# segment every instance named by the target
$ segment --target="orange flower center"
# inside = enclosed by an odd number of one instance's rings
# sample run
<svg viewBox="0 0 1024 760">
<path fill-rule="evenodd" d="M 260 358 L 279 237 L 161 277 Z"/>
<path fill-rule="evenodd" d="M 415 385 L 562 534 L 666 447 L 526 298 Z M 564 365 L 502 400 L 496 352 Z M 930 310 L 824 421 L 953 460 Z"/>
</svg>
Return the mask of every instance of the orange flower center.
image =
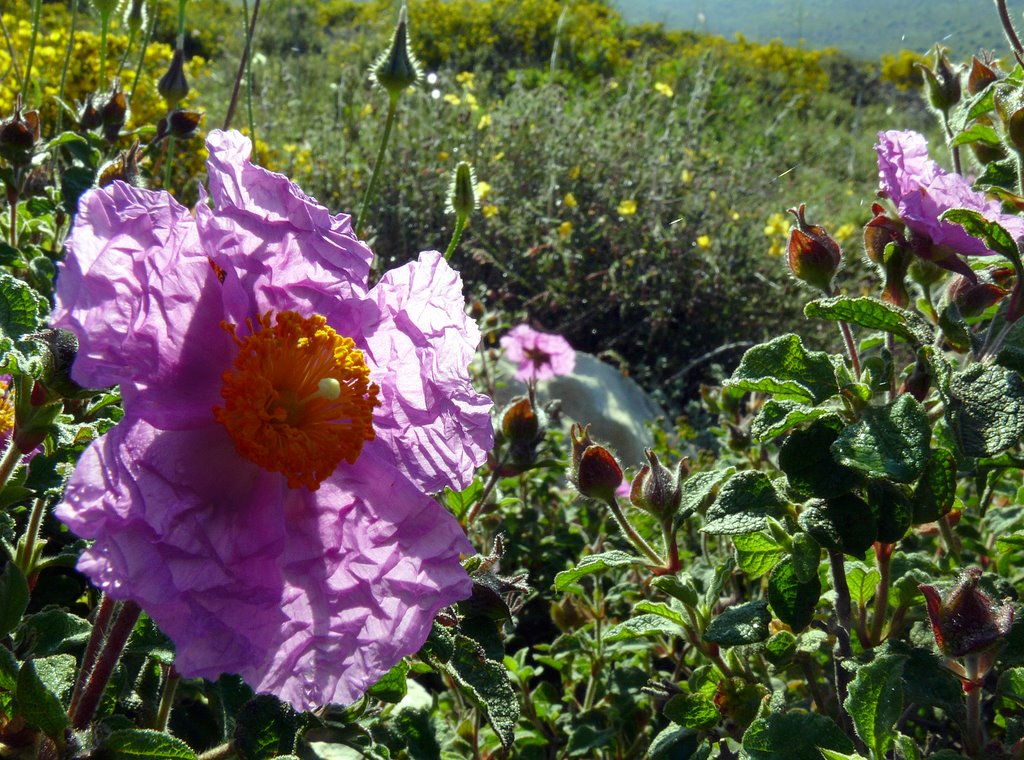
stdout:
<svg viewBox="0 0 1024 760">
<path fill-rule="evenodd" d="M 369 381 L 369 371 L 362 353 L 350 338 L 339 336 L 320 314 L 305 318 L 289 310 L 276 315 L 276 323 L 271 327 L 271 313 L 261 316 L 255 326 L 249 321 L 250 335 L 239 339 L 232 324 L 221 323 L 240 347 L 231 369 L 224 372 L 221 394 L 225 404 L 213 408 L 214 417 L 227 429 L 241 456 L 268 470 L 284 474 L 291 488 L 303 486 L 315 491 L 343 460 L 354 464 L 365 442 L 375 439 L 371 416 L 378 402 L 379 387 Z"/>
</svg>

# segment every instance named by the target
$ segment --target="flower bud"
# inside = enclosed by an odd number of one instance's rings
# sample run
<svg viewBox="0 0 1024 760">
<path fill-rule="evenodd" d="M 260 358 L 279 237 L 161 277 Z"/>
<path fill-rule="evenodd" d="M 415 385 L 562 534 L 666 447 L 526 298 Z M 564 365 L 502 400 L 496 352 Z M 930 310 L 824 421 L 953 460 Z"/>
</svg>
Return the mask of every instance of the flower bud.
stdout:
<svg viewBox="0 0 1024 760">
<path fill-rule="evenodd" d="M 921 64 L 917 64 L 922 71 L 927 89 L 929 101 L 933 107 L 942 112 L 946 112 L 958 103 L 961 97 L 961 86 L 958 73 L 947 58 L 942 48 L 936 46 L 934 51 L 935 55 L 934 68 L 930 69 Z"/>
<path fill-rule="evenodd" d="M 623 474 L 620 466 L 608 450 L 598 445 L 591 445 L 584 450 L 572 475 L 572 481 L 580 493 L 585 497 L 608 501 L 615 499 L 615 494 L 623 479 Z"/>
<path fill-rule="evenodd" d="M 27 166 L 31 161 L 36 146 L 40 139 L 40 126 L 38 110 L 23 111 L 20 95 L 16 97 L 12 118 L 0 122 L 0 155 L 16 167 Z"/>
<path fill-rule="evenodd" d="M 196 111 L 174 110 L 158 121 L 156 133 L 153 139 L 154 144 L 168 136 L 181 140 L 189 139 L 194 136 L 203 117 L 203 112 Z"/>
<path fill-rule="evenodd" d="M 159 94 L 164 98 L 169 110 L 174 109 L 176 105 L 188 95 L 189 88 L 184 69 L 184 51 L 179 47 L 174 52 L 169 68 L 159 80 L 157 86 Z"/>
<path fill-rule="evenodd" d="M 798 226 L 791 229 L 788 246 L 788 257 L 791 270 L 796 278 L 822 291 L 827 295 L 832 294 L 832 279 L 839 268 L 842 257 L 840 247 L 827 233 L 823 227 L 808 224 L 805 219 L 805 204 L 801 204 L 798 209 L 788 209 L 796 218 Z"/>
<path fill-rule="evenodd" d="M 121 0 L 91 0 L 91 4 L 97 12 L 101 19 L 108 19 L 116 9 L 120 1 Z"/>
<path fill-rule="evenodd" d="M 127 152 L 121 151 L 117 157 L 100 167 L 96 183 L 98 187 L 104 187 L 115 181 L 121 181 L 134 186 L 141 186 L 139 177 L 138 156 L 140 146 L 139 141 L 135 140 Z"/>
<path fill-rule="evenodd" d="M 974 95 L 978 94 L 993 82 L 997 81 L 999 77 L 997 73 L 989 62 L 980 60 L 976 55 L 972 59 L 971 69 L 969 74 L 967 87 L 969 94 Z"/>
<path fill-rule="evenodd" d="M 371 67 L 370 71 L 372 80 L 388 92 L 392 99 L 397 98 L 405 89 L 419 81 L 421 74 L 420 66 L 408 43 L 407 18 L 407 8 L 403 3 L 390 48 L 381 55 Z"/>
<path fill-rule="evenodd" d="M 961 275 L 956 275 L 948 284 L 946 294 L 949 301 L 956 304 L 961 314 L 966 318 L 977 316 L 1009 294 L 1008 291 L 992 283 L 982 282 L 974 283 Z"/>
<path fill-rule="evenodd" d="M 477 181 L 474 169 L 469 163 L 462 161 L 457 166 L 448 190 L 447 207 L 448 212 L 466 219 L 478 205 L 477 192 Z"/>
<path fill-rule="evenodd" d="M 1024 151 L 1024 94 L 1015 88 L 1009 88 L 1002 85 L 996 89 L 994 101 L 996 112 L 1003 126 L 1005 136 L 1010 146 L 1018 152 Z"/>
<path fill-rule="evenodd" d="M 115 80 L 109 97 L 99 112 L 104 137 L 107 141 L 112 143 L 116 141 L 127 119 L 127 102 L 119 81 Z"/>
<path fill-rule="evenodd" d="M 147 10 L 145 0 L 130 0 L 126 7 L 124 19 L 125 25 L 133 35 L 137 34 L 146 24 L 147 20 Z"/>
<path fill-rule="evenodd" d="M 647 448 L 644 452 L 650 464 L 644 464 L 632 481 L 630 492 L 630 501 L 636 507 L 649 512 L 656 517 L 662 520 L 670 518 L 678 511 L 681 501 L 680 481 L 684 476 L 685 460 L 680 460 L 675 473 L 664 467 L 651 449 Z"/>
<path fill-rule="evenodd" d="M 872 209 L 874 216 L 864 228 L 864 247 L 867 258 L 877 265 L 884 279 L 882 300 L 905 308 L 910 302 L 910 296 L 906 289 L 905 280 L 913 256 L 908 247 L 904 235 L 904 227 L 902 223 L 887 216 L 880 204 L 873 204 Z"/>
<path fill-rule="evenodd" d="M 897 395 L 908 393 L 919 402 L 923 403 L 928 394 L 931 384 L 931 376 L 928 362 L 923 354 L 918 357 L 913 369 L 897 390 Z"/>
<path fill-rule="evenodd" d="M 78 122 L 81 130 L 86 131 L 98 128 L 102 125 L 102 120 L 98 111 L 93 104 L 93 94 L 90 93 L 86 98 L 85 102 L 81 106 L 78 115 Z"/>
<path fill-rule="evenodd" d="M 540 431 L 540 424 L 537 412 L 528 397 L 520 396 L 513 399 L 502 415 L 502 432 L 509 441 L 516 442 L 534 442 L 537 438 Z"/>
<path fill-rule="evenodd" d="M 946 656 L 959 657 L 984 651 L 992 647 L 1007 636 L 1012 626 L 1014 614 L 1013 604 L 1009 602 L 996 603 L 978 588 L 982 570 L 977 568 L 971 568 L 960 575 L 954 587 L 941 596 L 935 587 L 924 584 L 917 586 L 925 597 L 929 617 L 937 645 Z"/>
</svg>

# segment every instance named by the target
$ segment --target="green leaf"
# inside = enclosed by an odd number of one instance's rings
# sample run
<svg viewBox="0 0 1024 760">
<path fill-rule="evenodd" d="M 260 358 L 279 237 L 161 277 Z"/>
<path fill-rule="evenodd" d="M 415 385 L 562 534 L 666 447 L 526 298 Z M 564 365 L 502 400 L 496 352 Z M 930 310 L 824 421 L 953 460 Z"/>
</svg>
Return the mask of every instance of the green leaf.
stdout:
<svg viewBox="0 0 1024 760">
<path fill-rule="evenodd" d="M 672 575 L 658 576 L 651 581 L 651 585 L 678 600 L 692 607 L 696 607 L 699 600 L 697 591 L 692 578 L 684 573 L 682 578 Z"/>
<path fill-rule="evenodd" d="M 805 306 L 804 313 L 806 317 L 845 322 L 858 325 L 865 328 L 890 333 L 916 345 L 931 342 L 931 330 L 923 319 L 912 312 L 871 297 L 840 297 L 815 300 Z"/>
<path fill-rule="evenodd" d="M 820 748 L 849 753 L 854 751 L 854 745 L 834 721 L 823 715 L 794 710 L 790 712 L 772 714 L 752 722 L 743 736 L 742 746 L 752 760 L 821 760 Z"/>
<path fill-rule="evenodd" d="M 987 124 L 978 123 L 974 123 L 966 130 L 956 135 L 950 143 L 950 147 L 955 147 L 976 142 L 981 142 L 990 146 L 996 146 L 1000 145 L 999 137 L 994 128 Z"/>
<path fill-rule="evenodd" d="M 693 757 L 697 750 L 698 742 L 698 736 L 695 731 L 670 724 L 653 739 L 648 749 L 647 760 L 685 760 Z"/>
<path fill-rule="evenodd" d="M 912 501 L 913 509 L 913 524 L 917 525 L 936 521 L 950 511 L 955 501 L 957 482 L 957 465 L 954 455 L 946 449 L 940 448 L 929 450 L 925 468 L 915 488 Z"/>
<path fill-rule="evenodd" d="M 1000 188 L 1015 189 L 1017 184 L 1017 167 L 1015 158 L 1008 158 L 988 163 L 981 175 L 976 180 L 976 186 L 987 188 Z"/>
<path fill-rule="evenodd" d="M 608 642 L 633 639 L 653 635 L 681 636 L 682 632 L 678 624 L 673 623 L 660 615 L 652 614 L 645 614 L 633 617 L 610 628 L 606 633 L 604 639 Z"/>
<path fill-rule="evenodd" d="M 633 565 L 644 565 L 645 561 L 641 558 L 633 556 L 617 550 L 585 556 L 580 561 L 573 569 L 560 572 L 555 577 L 555 589 L 559 591 L 565 591 L 573 584 L 586 575 L 605 571 L 612 568 L 627 567 Z"/>
<path fill-rule="evenodd" d="M 901 540 L 910 529 L 913 519 L 913 505 L 907 487 L 894 483 L 889 480 L 880 479 L 869 482 L 866 491 L 867 502 L 877 522 L 876 540 L 882 543 L 895 543 Z"/>
<path fill-rule="evenodd" d="M 863 607 L 874 595 L 881 577 L 880 572 L 873 568 L 868 569 L 862 562 L 844 562 L 846 578 L 852 601 Z"/>
<path fill-rule="evenodd" d="M 792 545 L 792 560 L 797 579 L 801 582 L 808 582 L 813 577 L 817 577 L 820 560 L 821 548 L 811 535 L 804 531 L 800 531 L 793 536 Z"/>
<path fill-rule="evenodd" d="M 768 399 L 752 422 L 750 432 L 752 439 L 756 441 L 764 441 L 776 437 L 801 424 L 831 413 L 829 409 L 821 407 L 814 407 L 798 402 L 773 399 Z"/>
<path fill-rule="evenodd" d="M 681 494 L 680 507 L 676 514 L 675 522 L 679 523 L 696 512 L 704 513 L 715 496 L 716 488 L 728 477 L 732 474 L 732 469 L 728 468 L 703 471 L 695 473 L 686 479 L 680 486 Z"/>
<path fill-rule="evenodd" d="M 788 664 L 797 650 L 797 641 L 795 636 L 790 632 L 786 630 L 782 630 L 775 634 L 765 643 L 764 656 L 771 663 L 777 667 L 781 668 Z"/>
<path fill-rule="evenodd" d="M 771 393 L 780 399 L 799 401 L 817 405 L 838 393 L 833 358 L 828 353 L 807 351 L 796 334 L 787 334 L 750 349 L 742 357 L 739 367 L 725 383 L 725 387 L 738 390 Z"/>
<path fill-rule="evenodd" d="M 701 693 L 695 694 L 679 694 L 674 696 L 667 701 L 664 708 L 664 715 L 673 722 L 687 728 L 698 729 L 707 729 L 716 725 L 720 721 L 721 716 L 712 699 Z"/>
<path fill-rule="evenodd" d="M 776 616 L 783 622 L 791 626 L 794 632 L 799 632 L 808 626 L 813 618 L 815 609 L 821 595 L 821 584 L 819 578 L 815 576 L 806 582 L 799 581 L 791 558 L 786 558 L 776 565 L 769 577 L 768 600 Z"/>
<path fill-rule="evenodd" d="M 687 622 L 681 613 L 664 603 L 645 600 L 635 604 L 634 611 L 638 613 L 645 613 L 654 614 L 664 618 L 674 623 L 679 626 L 686 626 Z"/>
<path fill-rule="evenodd" d="M 860 481 L 860 475 L 853 469 L 837 462 L 830 447 L 839 438 L 843 423 L 832 415 L 814 422 L 805 429 L 793 431 L 782 446 L 778 458 L 779 467 L 786 475 L 791 487 L 806 496 L 829 498 L 841 495 L 853 489 Z"/>
<path fill-rule="evenodd" d="M 703 635 L 704 640 L 712 642 L 724 647 L 756 643 L 766 640 L 769 635 L 769 627 L 771 616 L 767 609 L 767 602 L 763 600 L 756 600 L 729 608 L 712 620 Z"/>
<path fill-rule="evenodd" d="M 867 503 L 859 497 L 851 493 L 836 498 L 812 503 L 801 512 L 798 521 L 801 527 L 806 531 L 822 546 L 827 549 L 838 550 L 853 556 L 863 556 L 864 552 L 874 543 L 877 535 L 877 522 Z"/>
<path fill-rule="evenodd" d="M 410 668 L 406 660 L 401 660 L 383 676 L 367 691 L 368 695 L 384 702 L 395 704 L 399 703 L 407 694 L 407 675 Z"/>
<path fill-rule="evenodd" d="M 832 446 L 832 450 L 839 462 L 872 477 L 887 477 L 900 482 L 910 482 L 919 478 L 927 460 L 931 429 L 924 408 L 909 394 L 903 394 L 895 401 L 883 407 L 870 407 L 864 411 L 861 421 L 850 426 L 843 431 Z"/>
<path fill-rule="evenodd" d="M 17 680 L 20 664 L 12 652 L 6 646 L 0 646 L 0 690 L 4 691 L 13 692 L 16 690 Z"/>
<path fill-rule="evenodd" d="M 27 722 L 37 727 L 60 746 L 64 745 L 64 731 L 67 726 L 67 714 L 59 698 L 47 688 L 38 674 L 33 660 L 28 660 L 22 664 L 18 674 L 16 692 L 17 710 Z"/>
<path fill-rule="evenodd" d="M 196 755 L 185 742 L 164 732 L 144 729 L 123 729 L 111 732 L 102 745 L 103 756 L 116 760 L 194 760 Z"/>
<path fill-rule="evenodd" d="M 785 511 L 786 503 L 779 495 L 770 479 L 762 471 L 746 470 L 734 475 L 722 486 L 717 498 L 707 510 L 706 522 L 701 531 L 711 534 L 740 534 L 756 532 L 765 528 L 767 524 L 765 519 L 768 515 L 779 516 Z"/>
<path fill-rule="evenodd" d="M 736 551 L 737 566 L 752 580 L 758 578 L 770 571 L 785 552 L 784 547 L 779 544 L 768 534 L 761 532 L 736 535 L 732 538 Z"/>
<path fill-rule="evenodd" d="M 1016 667 L 1005 671 L 999 675 L 997 690 L 997 695 L 1014 703 L 1019 707 L 1024 707 L 1024 668 Z"/>
<path fill-rule="evenodd" d="M 128 651 L 134 654 L 146 656 L 163 665 L 170 665 L 174 664 L 175 651 L 173 643 L 156 625 L 147 615 L 142 615 L 136 625 L 128 645 Z"/>
<path fill-rule="evenodd" d="M 940 216 L 940 220 L 960 225 L 969 234 L 981 240 L 989 249 L 1001 254 L 1014 264 L 1019 273 L 1021 260 L 1016 244 L 1012 236 L 996 222 L 990 222 L 980 212 L 966 209 L 949 209 Z"/>
<path fill-rule="evenodd" d="M 446 486 L 443 496 L 445 503 L 448 508 L 457 518 L 461 518 L 468 510 L 470 507 L 478 501 L 484 490 L 484 483 L 477 477 L 465 490 L 458 492 L 454 491 Z"/>
<path fill-rule="evenodd" d="M 485 657 L 481 648 L 469 638 L 456 634 L 455 648 L 452 658 L 444 667 L 471 699 L 484 713 L 506 750 L 512 746 L 520 711 L 518 699 L 510 683 L 508 674 L 504 666 Z"/>
<path fill-rule="evenodd" d="M 0 636 L 5 636 L 14 630 L 18 625 L 27 608 L 30 594 L 26 579 L 20 569 L 12 562 L 8 562 L 0 578 Z"/>
<path fill-rule="evenodd" d="M 48 691 L 58 697 L 63 703 L 67 703 L 77 675 L 77 662 L 75 657 L 69 654 L 61 654 L 39 658 L 33 660 L 38 678 Z"/>
<path fill-rule="evenodd" d="M 997 455 L 1019 442 L 1024 433 L 1024 381 L 1018 373 L 997 365 L 975 364 L 962 371 L 950 372 L 945 360 L 933 353 L 931 357 L 939 388 L 945 403 L 946 419 L 957 443 L 967 457 L 988 457 Z"/>
<path fill-rule="evenodd" d="M 843 705 L 852 718 L 856 732 L 876 757 L 884 757 L 895 740 L 895 725 L 903 709 L 902 671 L 907 657 L 890 654 L 877 656 L 872 662 L 858 668 L 854 679 L 849 686 L 849 693 Z"/>
<path fill-rule="evenodd" d="M 0 338 L 8 338 L 14 341 L 20 340 L 25 334 L 35 331 L 40 325 L 47 311 L 46 301 L 34 291 L 29 285 L 5 272 L 0 272 Z"/>
<path fill-rule="evenodd" d="M 297 733 L 300 727 L 300 718 L 290 706 L 270 695 L 258 694 L 245 704 L 237 718 L 234 733 L 234 744 L 235 752 L 241 760 L 268 760 L 277 756 L 294 753 Z"/>
<path fill-rule="evenodd" d="M 834 750 L 824 749 L 819 749 L 822 756 L 827 760 L 868 760 L 859 754 L 842 753 Z"/>
</svg>

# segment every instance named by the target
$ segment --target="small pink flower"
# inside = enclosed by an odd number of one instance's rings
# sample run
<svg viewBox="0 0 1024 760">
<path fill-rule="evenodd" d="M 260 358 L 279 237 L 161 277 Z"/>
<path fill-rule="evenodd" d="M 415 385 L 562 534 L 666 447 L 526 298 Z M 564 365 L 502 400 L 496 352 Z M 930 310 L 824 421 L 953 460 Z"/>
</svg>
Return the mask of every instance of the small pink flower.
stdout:
<svg viewBox="0 0 1024 760">
<path fill-rule="evenodd" d="M 500 339 L 500 343 L 510 361 L 518 365 L 515 376 L 519 381 L 542 380 L 570 374 L 575 366 L 575 352 L 563 336 L 536 331 L 524 323 L 515 327 Z"/>
<path fill-rule="evenodd" d="M 877 133 L 879 142 L 875 145 L 879 170 L 880 194 L 893 202 L 900 218 L 917 237 L 918 241 L 911 241 L 914 252 L 943 267 L 959 273 L 974 281 L 976 277 L 968 265 L 956 255 L 994 255 L 981 240 L 970 235 L 960 226 L 938 219 L 946 211 L 955 207 L 977 211 L 990 221 L 1000 223 L 1016 241 L 1024 236 L 1024 217 L 1003 213 L 999 202 L 973 189 L 967 179 L 957 174 L 947 172 L 928 157 L 927 142 L 921 134 L 911 131 L 886 131 Z"/>
<path fill-rule="evenodd" d="M 118 183 L 83 196 L 60 271 L 53 322 L 76 333 L 81 344 L 71 375 L 83 387 L 121 386 L 125 418 L 84 452 L 56 514 L 78 535 L 94 540 L 77 567 L 113 598 L 135 600 L 176 643 L 176 667 L 184 676 L 212 678 L 238 672 L 256 691 L 274 694 L 303 710 L 325 703 L 351 703 L 403 657 L 420 649 L 439 609 L 470 595 L 471 583 L 459 559 L 473 550 L 455 519 L 428 495 L 447 486 L 465 488 L 493 442 L 489 399 L 472 390 L 467 369 L 480 335 L 465 313 L 461 279 L 437 252 L 426 252 L 367 287 L 372 252 L 354 236 L 348 216 L 332 216 L 286 178 L 250 163 L 251 142 L 236 132 L 214 131 L 208 139 L 211 206 L 203 193 L 193 215 L 168 195 Z"/>
</svg>

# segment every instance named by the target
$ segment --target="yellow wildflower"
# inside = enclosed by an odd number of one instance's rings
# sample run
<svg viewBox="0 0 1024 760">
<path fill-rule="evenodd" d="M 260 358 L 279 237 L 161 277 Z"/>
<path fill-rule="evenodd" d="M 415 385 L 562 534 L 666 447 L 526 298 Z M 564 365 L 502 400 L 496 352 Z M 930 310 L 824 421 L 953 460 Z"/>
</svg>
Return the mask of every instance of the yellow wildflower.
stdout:
<svg viewBox="0 0 1024 760">
<path fill-rule="evenodd" d="M 492 124 L 492 118 L 490 114 L 483 114 L 480 118 L 477 125 L 477 129 L 480 130 L 484 129 Z"/>
<path fill-rule="evenodd" d="M 482 200 L 490 194 L 492 187 L 490 184 L 484 181 L 479 181 L 476 186 L 476 196 L 478 200 Z"/>
<path fill-rule="evenodd" d="M 563 198 L 563 203 L 567 208 L 572 209 L 576 208 L 578 204 L 576 198 L 572 192 L 567 192 Z"/>
<path fill-rule="evenodd" d="M 579 165 L 575 165 L 571 167 L 568 173 L 569 179 L 575 181 L 580 177 L 581 173 L 581 168 Z"/>
<path fill-rule="evenodd" d="M 634 215 L 637 210 L 637 204 L 635 200 L 631 199 L 625 199 L 618 204 L 617 209 L 618 214 L 622 216 L 627 216 Z"/>
<path fill-rule="evenodd" d="M 470 92 L 464 93 L 464 101 L 469 108 L 474 111 L 479 109 L 478 101 L 475 96 Z"/>
<path fill-rule="evenodd" d="M 741 216 L 739 212 L 733 209 L 730 213 L 730 219 L 733 221 L 737 221 L 739 220 Z"/>
<path fill-rule="evenodd" d="M 14 407 L 13 400 L 8 390 L 8 384 L 0 380 L 0 435 L 5 435 L 14 428 Z"/>
<path fill-rule="evenodd" d="M 360 111 L 360 118 L 366 118 L 372 115 L 374 110 L 372 104 L 366 102 Z"/>
<path fill-rule="evenodd" d="M 558 235 L 563 239 L 567 238 L 571 235 L 573 230 L 573 226 L 571 221 L 563 221 L 558 228 Z"/>
<path fill-rule="evenodd" d="M 836 229 L 833 235 L 834 240 L 839 243 L 842 244 L 851 239 L 852 239 L 857 232 L 857 229 L 855 225 L 850 223 L 845 223 Z"/>
<path fill-rule="evenodd" d="M 457 83 L 459 83 L 465 90 L 473 90 L 475 86 L 474 77 L 474 73 L 469 71 L 464 71 L 457 74 L 455 78 Z"/>
<path fill-rule="evenodd" d="M 687 169 L 683 169 L 680 178 L 683 184 L 688 184 L 693 180 L 693 175 L 691 171 Z"/>
<path fill-rule="evenodd" d="M 453 106 L 457 106 L 461 104 L 461 100 L 458 96 L 451 93 L 447 93 L 443 96 L 443 100 L 447 103 Z"/>
<path fill-rule="evenodd" d="M 711 243 L 711 239 L 707 234 L 702 234 L 696 238 L 696 244 L 700 249 L 706 250 L 710 248 Z"/>
<path fill-rule="evenodd" d="M 503 159 L 505 155 L 505 151 L 501 151 L 493 155 L 491 159 L 495 162 L 499 162 Z"/>
<path fill-rule="evenodd" d="M 664 96 L 668 98 L 672 98 L 674 96 L 674 92 L 671 86 L 665 83 L 661 82 L 656 82 L 654 85 L 654 89 L 659 93 Z"/>
<path fill-rule="evenodd" d="M 490 218 L 494 216 L 498 213 L 498 207 L 493 204 L 488 204 L 483 206 L 481 210 L 482 214 L 485 218 Z"/>
<path fill-rule="evenodd" d="M 716 190 L 711 190 L 709 191 L 708 196 L 711 201 L 713 201 L 717 200 L 718 195 Z"/>
<path fill-rule="evenodd" d="M 445 162 L 449 160 L 450 156 L 449 152 L 444 150 L 440 150 L 438 154 L 438 161 Z"/>
</svg>

